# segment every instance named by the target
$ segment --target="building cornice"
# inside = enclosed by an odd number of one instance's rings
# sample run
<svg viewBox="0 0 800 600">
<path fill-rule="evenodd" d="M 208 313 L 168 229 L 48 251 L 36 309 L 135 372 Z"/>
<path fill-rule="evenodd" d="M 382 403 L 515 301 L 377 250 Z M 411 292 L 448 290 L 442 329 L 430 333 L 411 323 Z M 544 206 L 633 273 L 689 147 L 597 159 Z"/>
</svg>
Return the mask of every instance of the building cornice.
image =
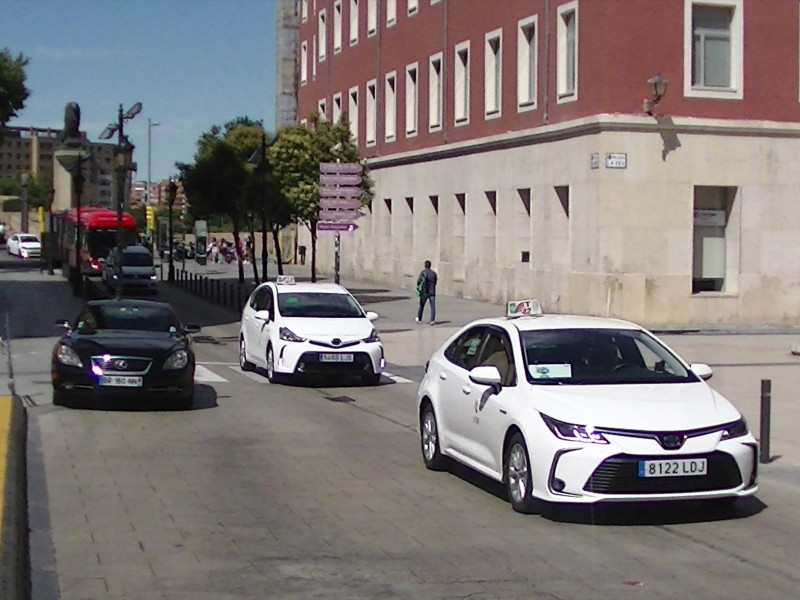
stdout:
<svg viewBox="0 0 800 600">
<path fill-rule="evenodd" d="M 554 142 L 608 132 L 695 135 L 772 138 L 800 138 L 800 124 L 785 122 L 719 119 L 708 119 L 662 115 L 648 117 L 618 114 L 602 114 L 571 121 L 455 143 L 388 155 L 367 158 L 366 162 L 370 169 L 378 169 L 456 157 Z"/>
</svg>

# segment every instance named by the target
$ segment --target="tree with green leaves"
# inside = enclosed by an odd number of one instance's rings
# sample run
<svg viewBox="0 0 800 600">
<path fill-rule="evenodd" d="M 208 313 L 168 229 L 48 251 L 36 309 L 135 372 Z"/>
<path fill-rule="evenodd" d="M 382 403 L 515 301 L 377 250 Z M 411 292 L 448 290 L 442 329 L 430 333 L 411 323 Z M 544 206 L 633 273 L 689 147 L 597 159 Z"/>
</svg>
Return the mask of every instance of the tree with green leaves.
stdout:
<svg viewBox="0 0 800 600">
<path fill-rule="evenodd" d="M 193 165 L 179 165 L 183 185 L 190 202 L 193 217 L 200 218 L 222 213 L 229 216 L 233 224 L 234 245 L 238 248 L 242 212 L 240 207 L 242 195 L 247 179 L 247 172 L 243 163 L 231 145 L 222 140 L 218 140 L 206 147 Z M 243 263 L 239 257 L 239 282 L 244 283 Z"/>
<path fill-rule="evenodd" d="M 336 124 L 324 119 L 315 111 L 308 119 L 308 125 L 294 124 L 282 130 L 268 152 L 269 163 L 273 166 L 273 175 L 295 218 L 307 226 L 311 235 L 311 279 L 316 282 L 316 258 L 317 224 L 319 220 L 319 163 L 324 162 L 360 162 L 359 150 L 351 136 L 346 114 Z M 366 164 L 361 171 L 362 206 L 372 202 L 373 186 Z"/>
<path fill-rule="evenodd" d="M 2 129 L 10 119 L 16 116 L 18 111 L 22 110 L 31 91 L 25 87 L 26 79 L 25 69 L 29 63 L 29 58 L 19 53 L 15 58 L 7 47 L 0 51 L 0 140 L 2 140 Z"/>
</svg>

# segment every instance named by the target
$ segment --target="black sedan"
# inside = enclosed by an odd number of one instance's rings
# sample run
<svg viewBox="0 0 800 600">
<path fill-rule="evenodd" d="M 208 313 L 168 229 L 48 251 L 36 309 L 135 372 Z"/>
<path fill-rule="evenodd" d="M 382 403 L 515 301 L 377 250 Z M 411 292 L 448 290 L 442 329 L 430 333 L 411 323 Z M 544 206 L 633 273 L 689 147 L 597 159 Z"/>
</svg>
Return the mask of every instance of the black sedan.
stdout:
<svg viewBox="0 0 800 600">
<path fill-rule="evenodd" d="M 99 401 L 148 403 L 171 408 L 186 409 L 191 408 L 194 388 L 195 358 L 188 335 L 201 330 L 197 324 L 182 324 L 171 305 L 164 302 L 125 299 L 92 300 L 85 304 L 72 324 L 65 320 L 55 322 L 66 330 L 53 349 L 51 370 L 53 389 L 53 401 L 55 405 L 95 404 Z"/>
</svg>

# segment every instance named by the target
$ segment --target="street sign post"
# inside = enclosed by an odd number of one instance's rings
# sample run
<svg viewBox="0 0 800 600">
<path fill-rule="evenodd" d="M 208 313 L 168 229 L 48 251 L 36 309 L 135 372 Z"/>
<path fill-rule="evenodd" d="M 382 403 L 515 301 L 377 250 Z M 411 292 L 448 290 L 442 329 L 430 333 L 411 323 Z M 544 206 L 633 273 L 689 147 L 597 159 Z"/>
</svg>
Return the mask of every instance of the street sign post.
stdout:
<svg viewBox="0 0 800 600">
<path fill-rule="evenodd" d="M 360 174 L 363 166 L 359 163 L 322 162 L 318 165 L 320 170 L 319 183 L 319 220 L 317 224 L 317 232 L 334 232 L 336 237 L 334 241 L 335 249 L 335 282 L 339 284 L 340 252 L 340 231 L 354 231 L 358 228 L 354 221 L 362 216 L 358 209 L 361 205 L 360 199 L 362 178 Z"/>
<path fill-rule="evenodd" d="M 317 232 L 333 232 L 337 233 L 344 231 L 354 231 L 358 229 L 358 225 L 351 222 L 317 222 Z"/>
</svg>

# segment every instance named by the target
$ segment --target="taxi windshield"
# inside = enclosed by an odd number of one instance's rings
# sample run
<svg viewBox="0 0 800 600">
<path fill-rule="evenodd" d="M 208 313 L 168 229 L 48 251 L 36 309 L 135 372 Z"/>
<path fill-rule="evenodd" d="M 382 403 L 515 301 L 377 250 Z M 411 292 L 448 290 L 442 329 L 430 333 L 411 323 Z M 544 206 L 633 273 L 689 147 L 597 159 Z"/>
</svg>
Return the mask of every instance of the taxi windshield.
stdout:
<svg viewBox="0 0 800 600">
<path fill-rule="evenodd" d="M 356 301 L 349 294 L 320 292 L 282 293 L 278 293 L 278 307 L 280 314 L 287 317 L 324 318 L 356 318 L 363 317 L 364 313 Z"/>
<path fill-rule="evenodd" d="M 701 381 L 695 374 L 685 368 L 678 358 L 652 336 L 641 330 L 609 329 L 560 329 L 525 331 L 521 332 L 521 341 L 525 356 L 525 371 L 528 381 L 534 384 L 557 384 L 578 385 L 680 383 Z"/>
</svg>

